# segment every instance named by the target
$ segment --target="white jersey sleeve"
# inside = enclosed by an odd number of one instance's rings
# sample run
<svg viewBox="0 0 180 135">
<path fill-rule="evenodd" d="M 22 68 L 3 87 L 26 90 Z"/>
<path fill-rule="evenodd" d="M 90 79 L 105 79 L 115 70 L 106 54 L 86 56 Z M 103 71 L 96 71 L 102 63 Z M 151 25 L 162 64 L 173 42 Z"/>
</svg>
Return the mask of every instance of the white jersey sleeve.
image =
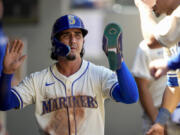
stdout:
<svg viewBox="0 0 180 135">
<path fill-rule="evenodd" d="M 144 41 L 139 45 L 139 46 L 136 52 L 136 54 L 133 65 L 132 69 L 132 73 L 135 77 L 139 77 L 148 79 L 152 79 L 151 75 L 150 74 L 148 64 L 149 66 L 149 60 L 148 56 L 146 52 L 148 52 L 145 50 L 149 50 L 148 46 L 146 45 Z"/>
<path fill-rule="evenodd" d="M 42 85 L 39 85 L 43 83 L 42 76 L 43 75 L 38 75 L 41 73 L 37 72 L 36 73 L 32 73 L 31 75 L 27 77 L 23 80 L 16 86 L 12 88 L 12 92 L 18 97 L 20 104 L 20 108 L 23 108 L 27 106 L 27 105 L 34 104 L 36 101 L 37 92 L 38 92 L 40 88 L 41 87 L 38 87 Z M 44 69 L 43 73 L 45 71 Z"/>
<path fill-rule="evenodd" d="M 100 85 L 102 91 L 101 91 L 103 96 L 105 99 L 108 98 L 112 98 L 111 96 L 111 92 L 116 85 L 118 85 L 118 82 L 116 73 L 107 68 L 106 68 L 102 66 L 97 66 L 91 63 L 91 67 L 89 68 L 92 68 L 91 74 L 92 73 L 94 74 L 92 75 L 94 79 L 99 79 L 95 81 L 98 81 Z"/>
<path fill-rule="evenodd" d="M 101 79 L 102 87 L 102 91 L 105 98 L 111 98 L 112 100 L 112 94 L 111 94 L 114 87 L 118 85 L 118 82 L 116 73 L 106 68 L 102 68 L 101 78 L 99 79 Z"/>
<path fill-rule="evenodd" d="M 180 41 L 180 6 L 178 6 L 170 16 L 167 16 L 159 22 L 157 26 L 154 31 L 154 35 L 157 41 L 158 41 L 163 45 L 168 48 L 174 45 L 178 42 Z"/>
</svg>

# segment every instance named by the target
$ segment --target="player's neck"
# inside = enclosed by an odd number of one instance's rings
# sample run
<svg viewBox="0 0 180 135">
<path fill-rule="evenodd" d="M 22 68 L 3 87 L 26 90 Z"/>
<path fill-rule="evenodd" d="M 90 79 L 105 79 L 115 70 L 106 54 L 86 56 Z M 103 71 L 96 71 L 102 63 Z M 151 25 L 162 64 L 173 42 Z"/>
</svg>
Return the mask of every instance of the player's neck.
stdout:
<svg viewBox="0 0 180 135">
<path fill-rule="evenodd" d="M 82 59 L 80 58 L 81 59 L 76 59 L 72 61 L 68 60 L 64 60 L 63 62 L 63 60 L 59 61 L 56 65 L 59 72 L 64 75 L 67 76 L 67 77 L 72 75 L 77 72 L 80 68 L 82 63 Z"/>
</svg>

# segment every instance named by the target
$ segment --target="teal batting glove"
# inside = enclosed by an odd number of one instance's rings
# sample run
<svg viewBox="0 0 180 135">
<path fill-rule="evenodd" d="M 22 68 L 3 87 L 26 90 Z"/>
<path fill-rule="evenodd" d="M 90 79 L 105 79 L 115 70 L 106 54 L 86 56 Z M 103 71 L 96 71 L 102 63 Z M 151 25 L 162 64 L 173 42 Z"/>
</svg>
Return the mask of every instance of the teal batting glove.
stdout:
<svg viewBox="0 0 180 135">
<path fill-rule="evenodd" d="M 109 65 L 110 69 L 114 71 L 121 68 L 121 64 L 123 59 L 121 58 L 123 58 L 122 49 L 122 30 L 120 26 L 118 24 L 114 23 L 112 23 L 108 24 L 105 28 L 103 38 L 103 50 L 105 53 L 108 59 L 109 63 Z"/>
</svg>

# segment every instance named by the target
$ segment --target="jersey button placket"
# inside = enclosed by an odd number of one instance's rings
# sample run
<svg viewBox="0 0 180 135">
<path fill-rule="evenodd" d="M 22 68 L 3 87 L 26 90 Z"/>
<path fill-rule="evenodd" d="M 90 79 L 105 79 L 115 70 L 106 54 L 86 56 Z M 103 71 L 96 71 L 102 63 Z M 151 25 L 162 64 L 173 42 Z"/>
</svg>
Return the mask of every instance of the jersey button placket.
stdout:
<svg viewBox="0 0 180 135">
<path fill-rule="evenodd" d="M 74 116 L 74 112 L 73 103 L 70 104 L 72 105 L 68 107 L 69 109 L 68 108 L 69 114 L 68 112 L 69 116 L 70 125 L 71 131 L 70 129 L 71 133 L 69 134 L 73 135 L 75 130 L 75 125 Z M 71 90 L 71 86 L 72 84 L 70 80 L 67 80 L 66 82 L 67 96 L 67 97 L 71 97 L 72 95 Z"/>
<path fill-rule="evenodd" d="M 66 92 L 67 96 L 71 96 L 71 83 L 72 85 L 71 81 L 67 80 L 66 82 L 67 94 Z"/>
</svg>

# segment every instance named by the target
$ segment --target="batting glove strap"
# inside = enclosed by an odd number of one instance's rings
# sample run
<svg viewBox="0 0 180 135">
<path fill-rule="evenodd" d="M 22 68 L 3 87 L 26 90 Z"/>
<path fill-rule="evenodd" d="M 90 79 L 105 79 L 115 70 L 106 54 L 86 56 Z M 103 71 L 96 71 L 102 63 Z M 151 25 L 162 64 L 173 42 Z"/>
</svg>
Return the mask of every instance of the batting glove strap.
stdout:
<svg viewBox="0 0 180 135">
<path fill-rule="evenodd" d="M 164 108 L 160 108 L 158 115 L 155 121 L 155 123 L 158 123 L 164 126 L 169 119 L 170 119 L 171 115 L 171 114 L 168 110 Z"/>
</svg>

